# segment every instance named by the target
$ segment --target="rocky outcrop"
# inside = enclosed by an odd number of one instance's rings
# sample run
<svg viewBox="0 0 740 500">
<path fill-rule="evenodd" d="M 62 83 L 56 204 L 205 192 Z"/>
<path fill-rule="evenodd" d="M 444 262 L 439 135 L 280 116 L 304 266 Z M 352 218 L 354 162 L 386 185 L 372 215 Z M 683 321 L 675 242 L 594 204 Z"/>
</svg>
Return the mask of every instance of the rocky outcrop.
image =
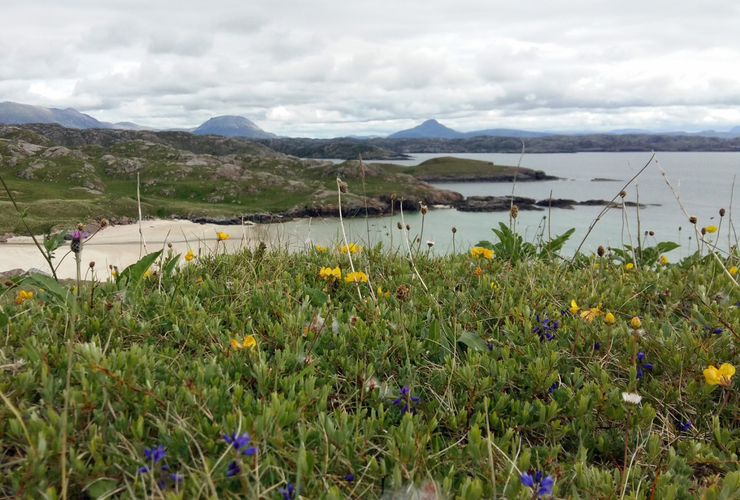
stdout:
<svg viewBox="0 0 740 500">
<path fill-rule="evenodd" d="M 579 202 L 571 199 L 548 199 L 537 201 L 531 198 L 519 197 L 513 197 L 513 204 L 517 206 L 520 211 L 540 211 L 548 208 L 572 209 L 576 206 L 604 206 L 611 205 L 611 208 L 621 208 L 621 203 L 612 203 L 606 200 L 588 200 Z M 453 204 L 454 208 L 461 211 L 472 212 L 484 212 L 509 211 L 512 203 L 512 198 L 509 196 L 472 196 Z M 625 202 L 625 206 L 636 207 L 636 202 Z M 641 203 L 639 208 L 644 208 L 647 206 Z"/>
<path fill-rule="evenodd" d="M 546 174 L 544 171 L 520 167 L 507 168 L 500 172 L 495 172 L 484 174 L 460 173 L 453 172 L 442 174 L 422 174 L 417 176 L 418 179 L 428 182 L 440 183 L 453 182 L 524 182 L 554 180 L 558 180 L 560 178 Z"/>
</svg>

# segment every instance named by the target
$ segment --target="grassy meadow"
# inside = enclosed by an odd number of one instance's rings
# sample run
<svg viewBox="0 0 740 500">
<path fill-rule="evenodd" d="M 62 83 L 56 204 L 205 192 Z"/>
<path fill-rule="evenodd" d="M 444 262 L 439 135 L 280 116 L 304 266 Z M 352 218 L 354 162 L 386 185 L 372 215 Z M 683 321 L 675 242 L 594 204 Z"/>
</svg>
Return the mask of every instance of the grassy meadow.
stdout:
<svg viewBox="0 0 740 500">
<path fill-rule="evenodd" d="M 738 394 L 733 376 L 740 328 L 735 258 L 711 253 L 711 245 L 678 263 L 662 255 L 676 245 L 665 243 L 638 250 L 610 249 L 568 260 L 553 254 L 566 236 L 540 246 L 525 241 L 504 224 L 464 253 L 440 256 L 404 228 L 396 236 L 409 242 L 405 252 L 333 241 L 292 254 L 259 246 L 233 254 L 152 254 L 116 275 L 86 262 L 84 244 L 77 256 L 86 282 L 60 284 L 43 275 L 6 280 L 0 294 L 0 480 L 1 498 L 333 498 L 446 499 L 534 498 L 727 499 L 740 497 Z M 704 239 L 709 243 L 722 235 L 710 226 Z"/>
</svg>

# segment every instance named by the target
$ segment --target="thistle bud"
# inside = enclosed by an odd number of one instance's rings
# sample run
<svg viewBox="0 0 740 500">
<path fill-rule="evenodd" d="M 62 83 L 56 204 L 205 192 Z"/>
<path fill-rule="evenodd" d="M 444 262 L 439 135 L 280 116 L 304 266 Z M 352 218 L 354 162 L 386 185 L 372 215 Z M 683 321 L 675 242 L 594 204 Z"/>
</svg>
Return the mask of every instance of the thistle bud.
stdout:
<svg viewBox="0 0 740 500">
<path fill-rule="evenodd" d="M 707 229 L 706 227 L 702 227 L 701 229 L 701 233 L 702 235 L 706 235 L 707 233 Z"/>
<path fill-rule="evenodd" d="M 102 219 L 100 223 L 100 227 L 101 229 L 107 227 L 109 225 L 109 221 L 106 219 Z"/>
<path fill-rule="evenodd" d="M 627 193 L 626 192 L 625 190 L 621 190 L 619 194 L 619 195 L 621 198 L 625 198 Z"/>
<path fill-rule="evenodd" d="M 517 218 L 519 210 L 517 205 L 512 205 L 510 212 L 511 217 L 515 219 Z"/>
<path fill-rule="evenodd" d="M 652 231 L 649 231 L 649 236 L 654 236 L 655 232 L 654 234 L 654 231 L 650 230 Z"/>
<path fill-rule="evenodd" d="M 406 224 L 406 230 L 409 231 L 410 231 L 410 224 Z"/>
<path fill-rule="evenodd" d="M 397 228 L 400 230 L 404 229 L 403 228 L 403 226 L 401 222 L 399 220 L 397 223 Z"/>
<path fill-rule="evenodd" d="M 344 182 L 339 178 L 337 178 L 337 182 L 339 189 L 341 193 L 347 193 L 348 189 L 348 187 L 346 183 Z"/>
<path fill-rule="evenodd" d="M 457 231 L 457 228 L 453 226 L 452 228 L 452 232 L 454 235 Z"/>
<path fill-rule="evenodd" d="M 396 200 L 397 196 L 396 193 L 392 193 L 391 196 L 391 200 L 393 200 L 391 201 Z"/>
<path fill-rule="evenodd" d="M 428 207 L 425 205 L 421 205 L 421 209 L 420 210 L 422 215 L 425 215 L 428 211 Z"/>
<path fill-rule="evenodd" d="M 597 254 L 599 257 L 603 257 L 605 253 L 605 249 L 604 247 L 600 245 L 597 249 Z"/>
<path fill-rule="evenodd" d="M 725 213 L 726 213 L 725 208 L 720 208 L 719 213 L 720 217 L 724 217 Z"/>
<path fill-rule="evenodd" d="M 396 294 L 396 298 L 399 300 L 403 300 L 407 298 L 408 298 L 409 292 L 409 288 L 405 285 L 400 285 L 397 287 Z"/>
<path fill-rule="evenodd" d="M 95 266 L 95 261 L 90 261 L 89 264 L 89 266 L 92 270 Z"/>
<path fill-rule="evenodd" d="M 696 225 L 697 221 L 697 217 L 695 216 L 690 216 L 689 218 L 689 222 L 694 225 Z"/>
</svg>

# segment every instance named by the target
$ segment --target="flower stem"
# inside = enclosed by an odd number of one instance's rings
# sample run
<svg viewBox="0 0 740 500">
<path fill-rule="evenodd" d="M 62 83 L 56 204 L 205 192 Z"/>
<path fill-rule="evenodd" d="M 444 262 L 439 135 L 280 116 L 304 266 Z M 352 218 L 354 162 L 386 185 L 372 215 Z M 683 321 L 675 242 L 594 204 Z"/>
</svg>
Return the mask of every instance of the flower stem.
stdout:
<svg viewBox="0 0 740 500">
<path fill-rule="evenodd" d="M 726 396 L 724 401 L 717 414 L 719 416 L 717 417 L 721 416 L 721 414 L 729 399 L 731 392 L 725 388 L 722 389 L 725 390 L 726 394 Z"/>
</svg>

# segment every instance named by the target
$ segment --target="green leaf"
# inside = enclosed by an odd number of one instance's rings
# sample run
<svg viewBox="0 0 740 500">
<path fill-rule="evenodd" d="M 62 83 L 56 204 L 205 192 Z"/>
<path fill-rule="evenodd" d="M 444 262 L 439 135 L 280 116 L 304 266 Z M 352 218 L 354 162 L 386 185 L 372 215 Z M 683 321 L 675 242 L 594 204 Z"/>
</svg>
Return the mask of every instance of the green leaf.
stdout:
<svg viewBox="0 0 740 500">
<path fill-rule="evenodd" d="M 313 304 L 317 306 L 323 305 L 327 303 L 327 295 L 323 292 L 317 289 L 306 287 L 303 292 L 310 297 Z"/>
<path fill-rule="evenodd" d="M 118 485 L 118 481 L 114 479 L 105 478 L 101 478 L 90 484 L 85 490 L 89 496 L 96 499 L 101 498 L 107 496 L 115 491 Z"/>
<path fill-rule="evenodd" d="M 61 285 L 55 280 L 49 276 L 37 273 L 34 273 L 28 277 L 25 281 L 41 289 L 54 299 L 55 302 L 63 304 L 66 303 L 71 305 L 76 298 L 70 289 Z"/>
<path fill-rule="evenodd" d="M 9 317 L 4 312 L 0 311 L 0 328 L 7 326 L 9 322 Z"/>
<path fill-rule="evenodd" d="M 168 259 L 163 267 L 163 275 L 167 275 L 171 274 L 177 265 L 178 262 L 181 255 L 179 254 L 178 254 Z"/>
<path fill-rule="evenodd" d="M 116 280 L 117 283 L 124 279 L 126 279 L 128 283 L 137 284 L 141 281 L 145 273 L 161 254 L 163 250 L 160 250 L 146 255 L 137 262 L 129 266 L 123 270 Z"/>
<path fill-rule="evenodd" d="M 458 338 L 458 342 L 459 342 L 465 345 L 469 348 L 474 350 L 483 351 L 487 350 L 487 346 L 483 339 L 475 332 L 470 331 L 466 331 Z"/>
<path fill-rule="evenodd" d="M 481 247 L 490 250 L 494 250 L 494 245 L 490 242 L 486 240 L 481 240 L 475 245 L 473 246 L 477 247 Z"/>
</svg>

